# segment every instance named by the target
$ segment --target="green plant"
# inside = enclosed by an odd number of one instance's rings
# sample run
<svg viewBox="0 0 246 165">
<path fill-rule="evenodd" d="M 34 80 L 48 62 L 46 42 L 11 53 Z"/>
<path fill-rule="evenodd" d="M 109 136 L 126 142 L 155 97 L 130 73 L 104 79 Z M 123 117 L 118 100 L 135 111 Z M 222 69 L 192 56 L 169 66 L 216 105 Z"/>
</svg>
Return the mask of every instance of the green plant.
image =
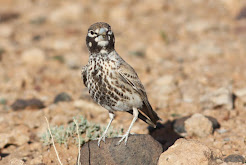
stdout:
<svg viewBox="0 0 246 165">
<path fill-rule="evenodd" d="M 101 126 L 98 124 L 88 122 L 83 116 L 79 116 L 79 119 L 77 120 L 79 129 L 79 133 L 81 144 L 81 145 L 88 141 L 98 139 L 104 131 L 106 127 L 105 126 Z M 76 130 L 76 124 L 73 122 L 66 127 L 62 126 L 58 126 L 52 127 L 50 128 L 54 139 L 54 142 L 60 144 L 64 144 L 67 148 L 69 143 L 74 143 L 78 144 L 78 136 Z M 48 129 L 42 134 L 41 139 L 45 146 L 46 145 L 52 145 L 51 136 L 49 133 Z M 114 131 L 112 127 L 110 127 L 108 133 L 108 137 L 115 137 L 119 135 L 122 135 L 123 131 L 123 129 L 119 130 L 115 130 Z"/>
</svg>

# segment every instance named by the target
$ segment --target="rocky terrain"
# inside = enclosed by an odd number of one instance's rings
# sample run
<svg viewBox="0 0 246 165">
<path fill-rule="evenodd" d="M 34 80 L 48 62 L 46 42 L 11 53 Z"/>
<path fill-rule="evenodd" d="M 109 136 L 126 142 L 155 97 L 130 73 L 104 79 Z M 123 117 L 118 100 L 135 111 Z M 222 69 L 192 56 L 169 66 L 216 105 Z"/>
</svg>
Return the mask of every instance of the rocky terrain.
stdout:
<svg viewBox="0 0 246 165">
<path fill-rule="evenodd" d="M 194 161 L 206 164 L 244 164 L 246 156 L 246 22 L 246 0 L 196 0 L 186 1 L 178 0 L 134 1 L 96 0 L 92 1 L 86 0 L 54 0 L 50 1 L 36 0 L 0 0 L 0 164 L 31 164 L 35 165 L 58 164 L 54 150 L 51 145 L 44 145 L 41 136 L 45 133 L 47 126 L 44 116 L 48 117 L 51 127 L 64 125 L 65 127 L 73 121 L 73 117 L 84 116 L 89 122 L 105 125 L 109 122 L 108 112 L 96 104 L 90 98 L 81 80 L 80 69 L 88 62 L 88 53 L 85 43 L 85 38 L 88 26 L 99 21 L 109 22 L 116 36 L 116 50 L 137 72 L 146 89 L 151 104 L 156 111 L 163 120 L 155 131 L 140 120 L 135 123 L 131 133 L 142 134 L 149 134 L 161 143 L 165 152 L 160 156 L 159 164 L 173 164 L 181 162 L 187 162 L 187 154 L 194 156 Z M 77 143 L 70 143 L 66 145 L 56 145 L 63 164 L 75 164 L 78 153 Z M 131 114 L 118 112 L 112 126 L 116 129 L 127 129 L 132 119 Z"/>
</svg>

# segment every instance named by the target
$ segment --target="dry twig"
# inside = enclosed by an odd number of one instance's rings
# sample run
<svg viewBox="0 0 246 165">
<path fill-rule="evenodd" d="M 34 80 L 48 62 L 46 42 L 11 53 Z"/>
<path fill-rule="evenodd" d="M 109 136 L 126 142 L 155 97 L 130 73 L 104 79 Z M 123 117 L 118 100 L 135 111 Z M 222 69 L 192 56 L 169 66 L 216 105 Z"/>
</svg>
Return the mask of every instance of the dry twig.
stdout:
<svg viewBox="0 0 246 165">
<path fill-rule="evenodd" d="M 57 158 L 60 165 L 63 165 L 59 157 L 59 155 L 56 149 L 53 136 L 51 132 L 48 120 L 46 116 L 44 116 L 46 120 L 48 127 L 49 132 L 52 139 L 52 143 L 55 151 L 56 153 Z"/>
<path fill-rule="evenodd" d="M 81 146 L 80 142 L 79 129 L 78 125 L 76 120 L 74 118 L 74 122 L 76 126 L 76 129 L 78 137 L 79 142 L 78 147 L 78 153 L 79 153 L 77 161 L 77 165 L 78 165 L 82 164 L 80 162 L 80 144 Z"/>
</svg>

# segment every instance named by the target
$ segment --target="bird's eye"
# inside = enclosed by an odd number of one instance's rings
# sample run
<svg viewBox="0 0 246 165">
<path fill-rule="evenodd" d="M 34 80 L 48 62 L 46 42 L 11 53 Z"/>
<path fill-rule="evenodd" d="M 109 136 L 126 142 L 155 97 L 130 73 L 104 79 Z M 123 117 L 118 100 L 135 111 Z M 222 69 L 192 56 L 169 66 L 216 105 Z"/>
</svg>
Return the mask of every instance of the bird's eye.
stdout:
<svg viewBox="0 0 246 165">
<path fill-rule="evenodd" d="M 90 34 L 92 35 L 96 34 L 92 31 L 90 31 Z"/>
</svg>

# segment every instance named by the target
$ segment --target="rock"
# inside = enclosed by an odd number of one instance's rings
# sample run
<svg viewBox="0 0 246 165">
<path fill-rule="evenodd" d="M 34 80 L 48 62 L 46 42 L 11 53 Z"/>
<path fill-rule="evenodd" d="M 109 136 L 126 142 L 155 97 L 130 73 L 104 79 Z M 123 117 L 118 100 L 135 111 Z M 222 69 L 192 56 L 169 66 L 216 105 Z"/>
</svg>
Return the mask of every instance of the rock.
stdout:
<svg viewBox="0 0 246 165">
<path fill-rule="evenodd" d="M 221 88 L 214 91 L 208 91 L 208 93 L 201 97 L 200 102 L 202 105 L 203 109 L 209 109 L 214 108 L 223 107 L 229 110 L 233 109 L 234 107 L 235 96 L 229 89 L 225 88 Z"/>
<path fill-rule="evenodd" d="M 13 20 L 19 17 L 20 15 L 20 14 L 14 11 L 8 11 L 2 12 L 1 10 L 0 15 L 0 23 L 1 23 Z"/>
<path fill-rule="evenodd" d="M 0 136 L 0 149 L 4 147 L 5 145 L 9 144 L 10 139 L 11 135 L 8 133 L 1 133 Z"/>
<path fill-rule="evenodd" d="M 236 107 L 243 108 L 246 106 L 246 88 L 243 88 L 235 90 L 235 96 L 237 97 L 236 104 L 235 102 L 236 106 Z"/>
<path fill-rule="evenodd" d="M 187 119 L 191 117 L 192 116 L 188 116 L 184 117 L 174 120 L 173 125 L 174 130 L 178 133 L 186 133 L 185 126 L 184 126 L 185 124 L 184 123 Z M 204 116 L 209 119 L 212 123 L 213 130 L 218 129 L 216 128 L 220 128 L 220 125 L 218 121 L 216 121 L 218 120 L 210 116 Z"/>
<path fill-rule="evenodd" d="M 230 155 L 224 158 L 224 161 L 227 162 L 233 162 L 246 163 L 246 159 L 242 156 L 237 154 L 234 154 Z"/>
<path fill-rule="evenodd" d="M 185 126 L 184 128 L 184 123 L 187 119 L 191 117 L 192 116 L 187 116 L 185 117 L 184 117 L 174 120 L 173 126 L 174 130 L 178 133 L 186 133 Z"/>
<path fill-rule="evenodd" d="M 237 20 L 244 19 L 246 19 L 246 6 L 241 9 L 236 17 Z"/>
<path fill-rule="evenodd" d="M 173 130 L 172 122 L 168 121 L 167 122 L 163 124 L 159 123 L 158 122 L 156 128 L 150 127 L 150 126 L 148 127 L 149 133 L 152 137 L 160 143 L 161 143 L 164 151 L 168 149 L 168 148 L 174 144 L 177 139 L 182 138 L 182 137 Z"/>
<path fill-rule="evenodd" d="M 66 4 L 53 11 L 50 15 L 50 20 L 51 22 L 60 24 L 61 23 L 66 23 L 78 21 L 81 19 L 82 10 L 82 6 L 79 4 Z"/>
<path fill-rule="evenodd" d="M 93 165 L 106 164 L 116 165 L 117 164 L 128 164 L 135 165 L 139 164 L 146 165 L 157 164 L 158 159 L 160 155 L 163 151 L 161 144 L 156 141 L 149 135 L 130 135 L 128 139 L 127 145 L 124 145 L 124 142 L 119 145 L 116 145 L 120 138 L 106 138 L 106 142 L 101 142 L 100 149 L 97 145 L 97 140 L 91 141 L 87 143 L 82 146 L 81 151 L 80 161 L 82 165 L 89 164 Z"/>
<path fill-rule="evenodd" d="M 8 144 L 14 144 L 20 146 L 26 143 L 30 140 L 29 133 L 28 134 L 29 129 L 28 127 L 24 125 L 19 125 L 21 126 L 14 127 L 16 128 L 11 131 L 13 132 L 4 133 L 0 133 L 0 148 L 2 148 L 6 146 Z"/>
<path fill-rule="evenodd" d="M 54 102 L 55 103 L 67 101 L 71 101 L 72 100 L 70 96 L 71 95 L 66 94 L 68 93 L 63 92 L 59 94 L 55 97 Z"/>
<path fill-rule="evenodd" d="M 24 161 L 20 159 L 14 158 L 10 160 L 9 164 L 12 165 L 24 165 Z"/>
<path fill-rule="evenodd" d="M 212 122 L 207 118 L 201 114 L 194 114 L 188 119 L 184 122 L 185 130 L 186 130 L 188 135 L 191 136 L 195 135 L 196 136 L 201 137 L 205 137 L 209 135 L 213 132 Z"/>
<path fill-rule="evenodd" d="M 15 110 L 19 110 L 28 108 L 33 109 L 40 109 L 45 107 L 43 102 L 38 99 L 34 98 L 32 99 L 28 99 L 26 100 L 22 99 L 18 99 L 10 106 Z"/>
<path fill-rule="evenodd" d="M 159 159 L 158 164 L 159 165 L 176 165 L 181 164 L 188 165 L 207 165 L 211 162 L 212 154 L 211 150 L 206 146 L 202 144 L 197 141 L 193 140 L 186 140 L 182 138 L 176 141 L 175 144 L 170 147 L 169 148 L 168 150 L 162 153 Z"/>
<path fill-rule="evenodd" d="M 32 49 L 25 50 L 22 54 L 21 58 L 24 63 L 31 66 L 42 66 L 44 64 L 45 60 L 45 55 L 43 51 L 41 49 L 37 48 L 30 48 Z"/>
</svg>

